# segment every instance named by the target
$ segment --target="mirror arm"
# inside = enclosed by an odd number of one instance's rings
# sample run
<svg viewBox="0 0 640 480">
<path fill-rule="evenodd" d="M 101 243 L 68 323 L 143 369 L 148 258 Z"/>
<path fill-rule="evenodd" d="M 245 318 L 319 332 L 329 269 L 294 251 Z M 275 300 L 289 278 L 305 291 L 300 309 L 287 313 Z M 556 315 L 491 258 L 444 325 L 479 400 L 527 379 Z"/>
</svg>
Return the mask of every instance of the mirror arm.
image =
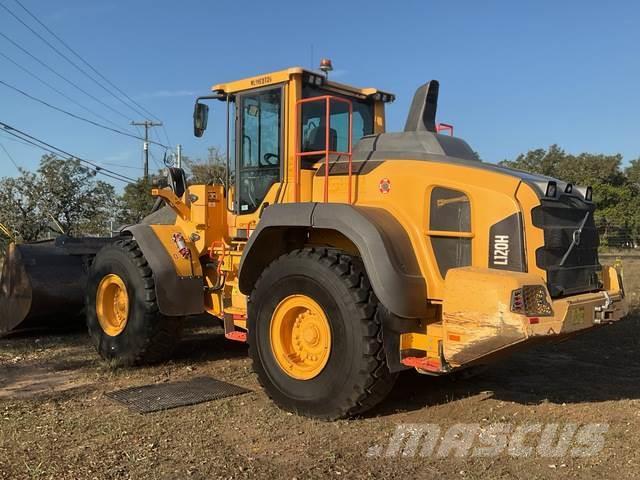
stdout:
<svg viewBox="0 0 640 480">
<path fill-rule="evenodd" d="M 198 103 L 202 100 L 217 100 L 226 101 L 227 97 L 227 95 L 222 93 L 218 93 L 213 95 L 200 96 L 196 98 L 196 103 Z"/>
</svg>

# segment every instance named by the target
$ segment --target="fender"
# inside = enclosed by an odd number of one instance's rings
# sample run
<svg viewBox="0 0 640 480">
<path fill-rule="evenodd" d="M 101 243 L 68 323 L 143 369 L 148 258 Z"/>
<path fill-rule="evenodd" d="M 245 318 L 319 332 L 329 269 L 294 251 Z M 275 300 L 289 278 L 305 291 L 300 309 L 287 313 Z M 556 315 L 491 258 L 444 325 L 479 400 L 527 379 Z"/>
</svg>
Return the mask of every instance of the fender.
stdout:
<svg viewBox="0 0 640 480">
<path fill-rule="evenodd" d="M 381 303 L 394 315 L 404 318 L 420 318 L 426 316 L 427 296 L 426 283 L 420 272 L 414 249 L 404 228 L 391 214 L 384 209 L 333 203 L 298 203 L 294 204 L 278 204 L 267 207 L 257 227 L 244 249 L 239 268 L 239 290 L 246 295 L 250 294 L 262 270 L 280 255 L 304 245 L 307 232 L 313 228 L 334 230 L 344 235 L 356 246 L 362 259 L 374 292 Z"/>
<path fill-rule="evenodd" d="M 178 316 L 195 315 L 204 313 L 203 276 L 178 276 L 171 257 L 151 226 L 139 224 L 125 229 L 124 231 L 132 235 L 136 241 L 151 269 L 154 277 L 156 298 L 159 309 L 162 314 L 168 316 Z"/>
</svg>

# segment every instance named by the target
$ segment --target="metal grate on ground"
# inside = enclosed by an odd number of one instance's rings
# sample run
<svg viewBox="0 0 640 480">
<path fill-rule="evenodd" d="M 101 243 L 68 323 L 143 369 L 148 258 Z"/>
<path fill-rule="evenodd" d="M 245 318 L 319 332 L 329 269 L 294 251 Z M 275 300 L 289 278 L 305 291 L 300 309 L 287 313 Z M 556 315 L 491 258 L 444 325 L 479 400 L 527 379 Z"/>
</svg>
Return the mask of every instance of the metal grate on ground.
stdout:
<svg viewBox="0 0 640 480">
<path fill-rule="evenodd" d="M 131 410 L 140 413 L 147 413 L 194 405 L 223 398 L 248 393 L 252 390 L 208 377 L 199 377 L 191 380 L 134 387 L 107 393 L 106 396 L 126 406 Z"/>
</svg>

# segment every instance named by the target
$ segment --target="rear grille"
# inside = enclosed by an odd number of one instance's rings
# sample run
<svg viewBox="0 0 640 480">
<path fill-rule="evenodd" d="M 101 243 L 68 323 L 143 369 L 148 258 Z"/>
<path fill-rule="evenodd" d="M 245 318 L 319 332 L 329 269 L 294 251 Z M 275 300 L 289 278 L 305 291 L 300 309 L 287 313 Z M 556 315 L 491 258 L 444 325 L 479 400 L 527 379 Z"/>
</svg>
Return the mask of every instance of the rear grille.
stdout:
<svg viewBox="0 0 640 480">
<path fill-rule="evenodd" d="M 551 296 L 556 297 L 596 290 L 601 288 L 597 273 L 602 269 L 598 259 L 598 249 L 599 241 L 593 214 L 595 208 L 593 204 L 585 202 L 579 198 L 568 195 L 562 195 L 556 200 L 542 200 L 541 205 L 533 209 L 532 214 L 533 224 L 544 230 L 544 239 L 545 245 L 536 251 L 536 260 L 538 267 L 544 269 L 547 273 L 547 284 Z M 569 249 L 575 236 L 587 213 L 589 214 L 579 237 L 579 241 L 571 250 L 562 265 L 562 260 Z"/>
<path fill-rule="evenodd" d="M 540 285 L 526 285 L 512 292 L 511 307 L 512 312 L 528 316 L 549 316 L 553 315 L 553 310 L 547 300 L 547 295 L 544 286 Z"/>
</svg>

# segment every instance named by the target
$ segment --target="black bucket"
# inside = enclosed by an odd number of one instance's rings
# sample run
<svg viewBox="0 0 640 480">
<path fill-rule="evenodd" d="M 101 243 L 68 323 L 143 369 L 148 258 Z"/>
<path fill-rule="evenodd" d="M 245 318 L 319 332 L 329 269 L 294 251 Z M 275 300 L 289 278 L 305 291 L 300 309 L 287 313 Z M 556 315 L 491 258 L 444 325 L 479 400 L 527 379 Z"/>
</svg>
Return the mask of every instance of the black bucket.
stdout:
<svg viewBox="0 0 640 480">
<path fill-rule="evenodd" d="M 55 240 L 16 245 L 12 244 L 5 259 L 0 280 L 0 335 L 16 329 L 56 326 L 67 326 L 80 317 L 84 309 L 88 269 L 90 261 L 103 246 L 114 240 L 107 238 L 80 238 L 60 237 Z"/>
</svg>

